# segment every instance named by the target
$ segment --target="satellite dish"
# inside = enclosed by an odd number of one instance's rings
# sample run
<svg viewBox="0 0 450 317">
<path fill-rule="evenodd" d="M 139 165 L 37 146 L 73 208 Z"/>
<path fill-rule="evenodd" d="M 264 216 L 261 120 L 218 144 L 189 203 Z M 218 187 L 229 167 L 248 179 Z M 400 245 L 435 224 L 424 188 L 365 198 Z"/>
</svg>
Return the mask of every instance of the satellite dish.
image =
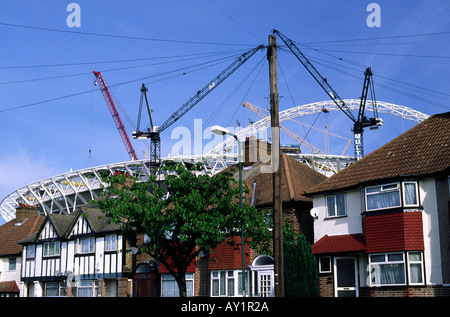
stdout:
<svg viewBox="0 0 450 317">
<path fill-rule="evenodd" d="M 313 218 L 317 218 L 318 217 L 318 213 L 315 209 L 311 209 L 310 214 Z"/>
<path fill-rule="evenodd" d="M 138 248 L 134 247 L 130 247 L 129 249 L 132 255 L 133 254 L 134 255 L 138 253 L 139 249 L 138 251 Z"/>
</svg>

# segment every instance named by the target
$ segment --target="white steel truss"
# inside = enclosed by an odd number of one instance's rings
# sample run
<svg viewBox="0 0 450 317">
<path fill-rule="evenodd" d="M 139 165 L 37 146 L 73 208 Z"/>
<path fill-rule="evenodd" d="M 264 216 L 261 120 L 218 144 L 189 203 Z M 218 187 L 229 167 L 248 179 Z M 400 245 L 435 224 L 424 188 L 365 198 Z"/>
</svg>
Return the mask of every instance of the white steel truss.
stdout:
<svg viewBox="0 0 450 317">
<path fill-rule="evenodd" d="M 327 100 L 298 106 L 279 112 L 279 123 L 300 117 L 322 112 L 324 108 L 328 111 L 341 111 L 332 100 Z M 420 122 L 429 117 L 428 115 L 407 107 L 381 101 L 376 101 L 378 113 L 393 115 L 410 121 Z M 271 122 L 270 115 L 242 129 L 236 134 L 241 141 L 258 133 L 267 130 L 270 126 Z M 216 153 L 220 153 L 224 151 L 231 151 L 237 144 L 235 137 L 228 137 L 228 138 L 210 150 L 206 155 Z M 345 99 L 344 101 L 350 110 L 359 111 L 360 99 Z M 367 100 L 366 106 L 366 110 L 372 111 L 372 101 Z"/>
<path fill-rule="evenodd" d="M 0 217 L 7 221 L 14 219 L 16 208 L 22 204 L 36 206 L 42 216 L 50 213 L 69 214 L 77 208 L 87 204 L 91 201 L 97 199 L 106 184 L 102 183 L 102 176 L 123 173 L 137 177 L 140 181 L 146 181 L 154 169 L 151 168 L 149 159 L 110 164 L 73 171 L 34 182 L 18 189 L 3 199 L 0 204 Z M 168 158 L 161 158 L 161 162 L 168 161 L 178 161 L 186 165 L 203 162 L 203 172 L 208 172 L 214 175 L 229 166 L 237 163 L 237 153 L 221 153 L 225 149 L 230 149 L 236 145 L 235 139 L 231 137 L 218 145 L 205 155 L 180 156 Z M 288 154 L 314 169 L 327 175 L 331 175 L 341 170 L 355 161 L 354 157 L 350 156 L 305 154 Z M 340 111 L 334 103 L 330 100 L 299 106 L 280 112 L 280 122 L 315 113 L 321 112 L 324 108 L 329 111 Z M 378 101 L 378 112 L 398 116 L 404 119 L 420 122 L 426 119 L 427 115 L 406 107 Z M 270 117 L 254 123 L 238 132 L 238 137 L 242 140 L 253 135 L 260 130 L 270 128 Z M 359 99 L 347 99 L 346 103 L 350 109 L 355 110 L 359 109 Z M 158 169 L 157 178 L 163 178 L 164 174 Z M 371 109 L 369 100 L 366 109 Z"/>
</svg>

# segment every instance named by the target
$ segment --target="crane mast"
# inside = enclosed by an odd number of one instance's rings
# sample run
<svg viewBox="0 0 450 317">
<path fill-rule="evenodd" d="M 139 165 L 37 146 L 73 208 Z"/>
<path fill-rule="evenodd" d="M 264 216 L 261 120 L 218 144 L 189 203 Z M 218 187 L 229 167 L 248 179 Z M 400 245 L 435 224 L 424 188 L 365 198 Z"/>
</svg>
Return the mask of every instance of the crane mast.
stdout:
<svg viewBox="0 0 450 317">
<path fill-rule="evenodd" d="M 129 138 L 114 102 L 114 99 L 101 73 L 102 72 L 93 71 L 93 72 L 97 79 L 102 93 L 105 100 L 115 123 L 121 137 L 126 148 L 128 154 L 132 160 L 139 160 Z"/>
<path fill-rule="evenodd" d="M 383 122 L 382 119 L 376 117 L 368 119 L 364 114 L 369 85 L 374 82 L 371 81 L 372 75 L 371 69 L 367 68 L 365 72 L 365 78 L 358 117 L 357 119 L 349 108 L 327 81 L 317 70 L 295 44 L 293 41 L 278 31 L 273 29 L 273 33 L 278 35 L 291 51 L 308 71 L 337 106 L 340 109 L 352 120 L 354 124 L 353 128 L 354 136 L 354 154 L 357 159 L 364 157 L 363 142 L 363 128 L 377 126 L 381 126 Z M 376 105 L 374 102 L 374 115 L 376 115 Z"/>
</svg>

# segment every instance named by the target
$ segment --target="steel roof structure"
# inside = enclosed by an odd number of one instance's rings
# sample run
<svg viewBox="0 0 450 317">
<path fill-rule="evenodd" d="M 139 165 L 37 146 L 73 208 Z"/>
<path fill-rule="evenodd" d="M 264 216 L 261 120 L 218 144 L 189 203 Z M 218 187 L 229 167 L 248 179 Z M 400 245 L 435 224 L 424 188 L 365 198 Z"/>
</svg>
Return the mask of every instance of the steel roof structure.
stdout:
<svg viewBox="0 0 450 317">
<path fill-rule="evenodd" d="M 97 198 L 107 185 L 101 181 L 103 175 L 112 175 L 118 173 L 125 173 L 136 177 L 142 181 L 146 181 L 153 172 L 158 169 L 157 177 L 161 179 L 165 176 L 159 169 L 152 168 L 148 159 L 110 164 L 73 171 L 34 182 L 16 190 L 3 199 L 0 204 L 0 217 L 7 221 L 14 219 L 16 208 L 22 204 L 36 206 L 42 216 L 50 213 L 67 214 Z M 232 149 L 236 144 L 235 138 L 230 137 L 207 153 L 203 155 L 182 156 L 161 158 L 161 162 L 178 161 L 186 165 L 194 164 L 199 162 L 203 163 L 204 171 L 214 175 L 229 166 L 237 163 L 237 154 L 223 153 L 223 149 Z M 314 169 L 325 174 L 334 174 L 354 162 L 355 158 L 351 156 L 307 154 L 288 154 Z M 339 110 L 332 100 L 299 106 L 280 112 L 280 122 L 323 111 L 324 108 L 331 112 Z M 378 101 L 378 112 L 397 116 L 409 120 L 420 122 L 426 119 L 427 115 L 406 107 Z M 256 132 L 270 127 L 270 119 L 265 118 L 241 130 L 237 134 L 240 140 L 244 140 Z M 346 103 L 352 110 L 359 109 L 359 99 L 347 99 Z"/>
<path fill-rule="evenodd" d="M 324 108 L 328 111 L 341 111 L 332 100 L 327 100 L 293 107 L 289 109 L 279 112 L 279 120 L 280 124 L 285 121 L 294 119 L 300 117 L 322 112 Z M 381 101 L 376 101 L 378 113 L 393 115 L 404 119 L 414 121 L 418 123 L 428 118 L 430 116 L 405 106 L 398 105 Z M 241 130 L 236 134 L 241 141 L 259 132 L 270 128 L 270 116 L 257 121 Z M 223 142 L 217 145 L 209 151 L 206 155 L 216 153 L 220 153 L 223 149 L 230 150 L 237 144 L 235 138 L 229 137 Z M 360 104 L 360 99 L 346 99 L 342 101 L 353 111 L 358 111 Z M 372 101 L 367 100 L 366 106 L 366 110 L 372 111 Z"/>
</svg>

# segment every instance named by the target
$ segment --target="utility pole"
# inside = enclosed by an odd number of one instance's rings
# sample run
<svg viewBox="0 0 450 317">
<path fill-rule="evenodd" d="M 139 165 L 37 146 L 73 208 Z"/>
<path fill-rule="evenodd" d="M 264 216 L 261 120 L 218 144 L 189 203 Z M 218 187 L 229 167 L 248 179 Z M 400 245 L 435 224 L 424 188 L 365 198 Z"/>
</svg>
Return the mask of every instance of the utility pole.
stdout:
<svg viewBox="0 0 450 317">
<path fill-rule="evenodd" d="M 267 57 L 269 62 L 270 92 L 271 133 L 272 146 L 271 149 L 271 161 L 273 176 L 273 213 L 274 219 L 273 240 L 275 268 L 275 297 L 284 297 L 284 281 L 283 258 L 282 214 L 281 183 L 280 141 L 279 116 L 278 102 L 279 98 L 278 94 L 277 75 L 277 63 L 276 40 L 275 36 L 269 35 L 269 44 L 267 53 Z"/>
</svg>

